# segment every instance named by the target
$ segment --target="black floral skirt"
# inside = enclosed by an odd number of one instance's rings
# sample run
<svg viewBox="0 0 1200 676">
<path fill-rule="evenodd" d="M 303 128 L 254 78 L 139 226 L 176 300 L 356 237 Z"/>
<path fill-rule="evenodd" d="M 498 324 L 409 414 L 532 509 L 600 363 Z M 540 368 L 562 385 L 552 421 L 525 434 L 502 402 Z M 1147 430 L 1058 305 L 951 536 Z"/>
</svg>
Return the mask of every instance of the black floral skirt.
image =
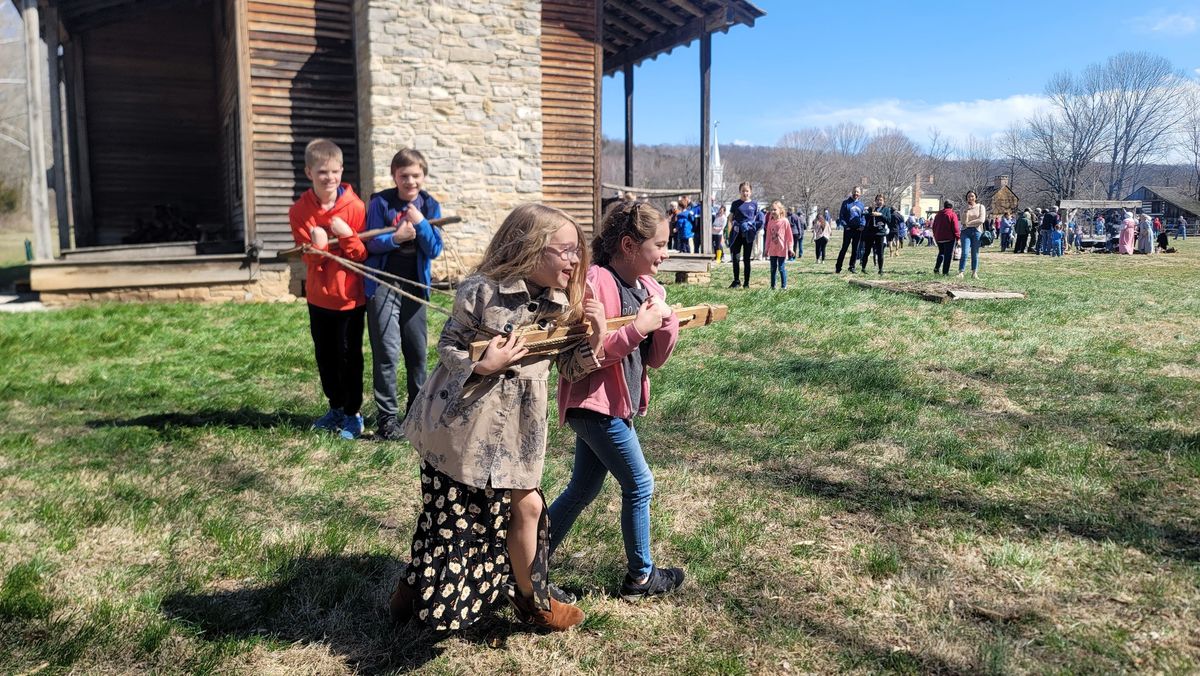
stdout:
<svg viewBox="0 0 1200 676">
<path fill-rule="evenodd" d="M 512 597 L 517 593 L 508 555 L 507 540 L 512 495 L 508 489 L 480 488 L 461 483 L 422 462 L 421 479 L 424 506 L 412 540 L 411 560 L 404 577 L 416 595 L 414 616 L 436 631 L 452 631 L 469 627 L 493 607 L 502 595 Z M 543 509 L 538 528 L 538 545 L 531 575 L 536 606 L 549 609 L 548 579 L 549 523 L 543 495 Z"/>
</svg>

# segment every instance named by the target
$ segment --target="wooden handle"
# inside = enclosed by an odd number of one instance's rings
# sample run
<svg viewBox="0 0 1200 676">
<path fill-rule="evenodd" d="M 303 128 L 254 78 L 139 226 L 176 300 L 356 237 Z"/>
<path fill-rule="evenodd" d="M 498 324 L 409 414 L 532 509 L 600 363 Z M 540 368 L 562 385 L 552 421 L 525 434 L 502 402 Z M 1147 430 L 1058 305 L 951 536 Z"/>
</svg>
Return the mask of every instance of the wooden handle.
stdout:
<svg viewBox="0 0 1200 676">
<path fill-rule="evenodd" d="M 530 326 L 516 329 L 513 334 L 525 338 L 529 355 L 553 355 L 565 350 L 592 333 L 588 324 L 578 324 L 570 326 L 542 329 Z M 728 319 L 728 307 L 724 305 L 704 304 L 704 305 L 676 308 L 675 313 L 681 329 L 695 328 Z M 470 343 L 469 355 L 473 363 L 481 358 L 490 341 L 481 340 Z M 636 316 L 624 316 L 607 319 L 607 330 L 612 331 L 622 328 L 635 320 Z"/>
<path fill-rule="evenodd" d="M 361 240 L 371 239 L 396 232 L 397 227 L 386 227 L 365 231 L 358 234 L 358 238 Z M 449 216 L 431 220 L 430 224 L 437 227 L 459 223 L 463 220 L 460 216 Z M 303 246 L 296 246 L 291 248 L 280 251 L 277 256 L 284 257 L 296 255 L 302 251 Z M 338 238 L 330 238 L 329 243 L 330 248 L 338 245 Z"/>
</svg>

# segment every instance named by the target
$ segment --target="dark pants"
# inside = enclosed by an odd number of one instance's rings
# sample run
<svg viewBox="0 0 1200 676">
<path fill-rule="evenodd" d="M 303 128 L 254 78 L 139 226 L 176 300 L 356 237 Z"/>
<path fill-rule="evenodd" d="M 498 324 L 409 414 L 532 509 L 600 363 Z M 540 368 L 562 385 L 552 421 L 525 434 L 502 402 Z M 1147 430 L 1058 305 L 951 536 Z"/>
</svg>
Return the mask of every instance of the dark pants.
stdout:
<svg viewBox="0 0 1200 676">
<path fill-rule="evenodd" d="M 427 321 L 425 305 L 380 286 L 368 301 L 367 325 L 373 354 L 373 393 L 379 417 L 398 417 L 397 387 L 398 357 L 403 356 L 407 390 L 406 413 L 426 379 L 427 355 Z M 409 287 L 410 292 L 420 292 L 416 287 Z"/>
<path fill-rule="evenodd" d="M 875 231 L 867 231 L 862 238 L 862 250 L 860 266 L 862 270 L 866 269 L 869 256 L 873 253 L 877 266 L 878 271 L 882 274 L 884 262 L 884 256 L 885 236 L 873 233 Z"/>
<path fill-rule="evenodd" d="M 722 235 L 718 234 L 711 235 L 712 252 L 714 255 L 722 249 Z"/>
<path fill-rule="evenodd" d="M 749 285 L 753 241 L 744 237 L 739 235 L 734 237 L 730 245 L 730 258 L 733 268 L 733 280 L 735 284 L 740 283 L 745 286 Z M 739 281 L 739 256 L 742 260 L 741 261 L 744 272 L 744 281 Z"/>
<path fill-rule="evenodd" d="M 1038 254 L 1050 255 L 1051 251 L 1051 241 L 1050 230 L 1046 229 L 1038 231 Z"/>
<path fill-rule="evenodd" d="M 840 273 L 842 269 L 846 253 L 849 250 L 851 254 L 850 267 L 851 272 L 855 269 L 855 259 L 862 234 L 861 229 L 856 229 L 846 228 L 843 233 L 843 242 L 836 262 L 835 273 Z"/>
<path fill-rule="evenodd" d="M 934 274 L 940 273 L 943 275 L 948 275 L 949 270 L 952 259 L 955 240 L 951 240 L 944 242 L 937 242 L 938 250 L 938 255 L 935 263 Z"/>
<path fill-rule="evenodd" d="M 1006 251 L 1012 243 L 1012 238 L 1010 232 L 1002 232 L 1000 236 L 1001 244 L 1001 252 Z"/>
<path fill-rule="evenodd" d="M 1027 233 L 1017 233 L 1014 249 L 1014 253 L 1025 253 L 1029 237 Z"/>
<path fill-rule="evenodd" d="M 323 309 L 309 303 L 310 330 L 315 350 L 315 356 L 323 392 L 327 399 L 330 408 L 340 408 L 348 415 L 354 415 L 360 411 L 363 398 L 363 363 L 362 340 L 364 324 L 365 306 L 343 311 Z"/>
<path fill-rule="evenodd" d="M 815 240 L 815 256 L 817 261 L 824 261 L 826 257 L 826 247 L 829 239 L 822 237 Z"/>
<path fill-rule="evenodd" d="M 678 239 L 677 250 L 681 253 L 691 253 L 691 238 L 680 236 Z"/>
</svg>

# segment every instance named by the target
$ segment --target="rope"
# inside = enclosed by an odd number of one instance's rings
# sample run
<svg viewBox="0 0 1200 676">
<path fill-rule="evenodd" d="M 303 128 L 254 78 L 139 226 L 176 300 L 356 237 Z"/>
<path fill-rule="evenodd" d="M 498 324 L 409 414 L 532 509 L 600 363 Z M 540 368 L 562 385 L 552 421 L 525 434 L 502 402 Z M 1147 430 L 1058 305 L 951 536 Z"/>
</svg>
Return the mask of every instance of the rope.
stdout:
<svg viewBox="0 0 1200 676">
<path fill-rule="evenodd" d="M 322 250 L 314 248 L 306 243 L 301 250 L 305 253 L 316 254 L 327 258 L 360 275 L 377 283 L 402 296 L 420 303 L 447 316 L 452 316 L 452 312 L 426 299 L 406 291 L 398 286 L 383 279 L 375 273 L 382 272 L 358 263 Z M 422 284 L 399 278 L 403 281 L 408 281 L 418 286 L 429 288 Z M 388 273 L 383 273 L 384 275 L 393 276 Z"/>
</svg>

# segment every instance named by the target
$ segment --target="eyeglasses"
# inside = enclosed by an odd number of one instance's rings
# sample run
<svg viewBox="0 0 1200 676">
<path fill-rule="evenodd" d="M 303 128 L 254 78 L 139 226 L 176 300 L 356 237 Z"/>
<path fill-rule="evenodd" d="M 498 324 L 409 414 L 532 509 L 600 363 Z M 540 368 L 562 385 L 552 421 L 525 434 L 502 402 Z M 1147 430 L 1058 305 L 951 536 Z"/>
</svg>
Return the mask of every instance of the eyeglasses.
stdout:
<svg viewBox="0 0 1200 676">
<path fill-rule="evenodd" d="M 545 250 L 553 254 L 562 260 L 567 261 L 573 258 L 576 260 L 581 260 L 582 254 L 582 249 L 578 246 L 570 246 L 562 249 L 558 249 L 546 245 Z"/>
</svg>

